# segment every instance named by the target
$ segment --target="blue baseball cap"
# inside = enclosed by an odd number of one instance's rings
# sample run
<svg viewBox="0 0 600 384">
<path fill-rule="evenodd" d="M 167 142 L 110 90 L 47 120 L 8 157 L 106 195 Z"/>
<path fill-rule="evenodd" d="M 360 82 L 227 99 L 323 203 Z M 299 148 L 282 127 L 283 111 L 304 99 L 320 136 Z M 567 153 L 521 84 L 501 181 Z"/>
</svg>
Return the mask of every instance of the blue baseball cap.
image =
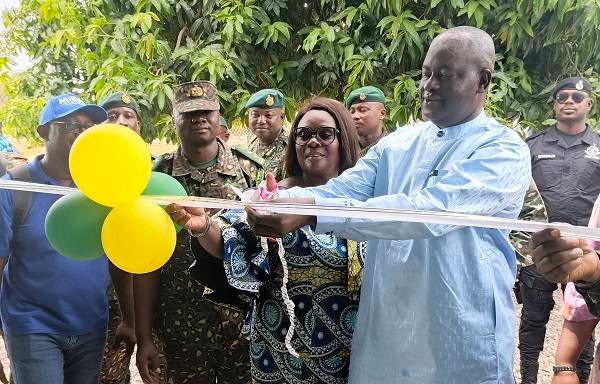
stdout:
<svg viewBox="0 0 600 384">
<path fill-rule="evenodd" d="M 44 125 L 51 121 L 67 116 L 76 112 L 80 112 L 89 116 L 95 124 L 103 123 L 107 118 L 107 113 L 102 107 L 92 104 L 86 104 L 76 95 L 72 93 L 66 93 L 61 95 L 55 96 L 50 98 L 40 113 L 39 121 L 39 125 Z"/>
</svg>

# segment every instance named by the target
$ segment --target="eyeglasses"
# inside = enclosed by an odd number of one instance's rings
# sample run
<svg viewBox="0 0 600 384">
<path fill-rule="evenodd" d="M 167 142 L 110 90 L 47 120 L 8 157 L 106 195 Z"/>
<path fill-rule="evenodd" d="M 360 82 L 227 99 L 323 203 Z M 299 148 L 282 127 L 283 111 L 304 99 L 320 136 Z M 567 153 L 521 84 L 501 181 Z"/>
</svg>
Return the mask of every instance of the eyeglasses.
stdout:
<svg viewBox="0 0 600 384">
<path fill-rule="evenodd" d="M 316 138 L 321 145 L 326 146 L 331 144 L 335 140 L 336 136 L 339 132 L 339 130 L 333 127 L 320 127 L 315 130 L 313 130 L 307 127 L 298 127 L 294 129 L 293 138 L 294 136 L 294 141 L 297 145 L 304 146 L 308 144 L 312 139 L 312 138 Z"/>
<path fill-rule="evenodd" d="M 95 124 L 83 124 L 79 122 L 76 122 L 70 121 L 68 122 L 52 122 L 51 125 L 59 125 L 63 126 L 66 131 L 71 132 L 81 132 L 92 127 Z"/>
<path fill-rule="evenodd" d="M 555 99 L 557 103 L 562 104 L 566 103 L 569 98 L 571 98 L 572 99 L 574 103 L 578 104 L 584 101 L 587 96 L 585 94 L 579 93 L 571 93 L 573 94 L 565 93 L 560 93 L 556 95 Z"/>
</svg>

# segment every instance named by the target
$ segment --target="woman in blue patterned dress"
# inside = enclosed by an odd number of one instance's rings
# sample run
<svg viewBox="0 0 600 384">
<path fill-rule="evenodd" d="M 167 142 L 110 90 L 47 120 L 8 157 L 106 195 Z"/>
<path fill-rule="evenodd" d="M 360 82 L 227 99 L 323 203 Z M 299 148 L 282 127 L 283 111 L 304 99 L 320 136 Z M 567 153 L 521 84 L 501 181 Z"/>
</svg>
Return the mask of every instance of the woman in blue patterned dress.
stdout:
<svg viewBox="0 0 600 384">
<path fill-rule="evenodd" d="M 347 382 L 351 341 L 357 310 L 364 248 L 362 244 L 328 235 L 315 235 L 309 226 L 288 234 L 282 238 L 289 277 L 287 288 L 289 296 L 294 303 L 295 327 L 291 344 L 300 357 L 295 357 L 286 349 L 285 338 L 291 324 L 282 295 L 283 267 L 278 255 L 277 241 L 268 239 L 268 253 L 263 250 L 260 239 L 254 235 L 247 223 L 238 220 L 243 212 L 230 211 L 214 219 L 209 218 L 201 209 L 186 209 L 172 204 L 168 209 L 173 219 L 190 231 L 199 242 L 198 253 L 206 253 L 223 260 L 224 273 L 229 284 L 250 306 L 247 325 L 251 341 L 251 360 L 253 381 L 257 383 L 316 383 L 339 384 Z M 350 115 L 341 103 L 331 99 L 313 98 L 299 110 L 292 127 L 286 154 L 286 178 L 278 184 L 281 188 L 319 186 L 353 166 L 358 157 L 359 147 L 357 135 Z M 197 255 L 197 269 L 203 269 L 202 255 Z"/>
</svg>

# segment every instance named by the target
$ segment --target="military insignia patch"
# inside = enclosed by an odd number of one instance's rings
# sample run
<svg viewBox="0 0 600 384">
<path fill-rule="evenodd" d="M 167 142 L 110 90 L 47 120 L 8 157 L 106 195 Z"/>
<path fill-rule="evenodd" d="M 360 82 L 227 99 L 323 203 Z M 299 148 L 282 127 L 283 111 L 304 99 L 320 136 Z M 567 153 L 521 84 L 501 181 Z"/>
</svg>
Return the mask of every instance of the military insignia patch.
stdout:
<svg viewBox="0 0 600 384">
<path fill-rule="evenodd" d="M 582 90 L 584 87 L 583 82 L 584 81 L 580 80 L 576 83 L 575 88 L 578 90 Z"/>
<path fill-rule="evenodd" d="M 270 95 L 265 98 L 265 104 L 268 106 L 273 106 L 274 104 L 274 98 Z"/>
<path fill-rule="evenodd" d="M 585 158 L 596 160 L 600 160 L 600 149 L 596 146 L 595 142 L 585 150 Z"/>
<path fill-rule="evenodd" d="M 195 86 L 190 89 L 189 97 L 200 97 L 204 95 L 204 91 L 203 88 L 198 86 Z"/>
<path fill-rule="evenodd" d="M 366 94 L 362 93 L 359 95 L 359 99 L 364 101 L 366 98 Z"/>
<path fill-rule="evenodd" d="M 121 97 L 122 102 L 126 104 L 130 104 L 131 103 L 131 99 L 128 94 L 123 94 Z"/>
</svg>

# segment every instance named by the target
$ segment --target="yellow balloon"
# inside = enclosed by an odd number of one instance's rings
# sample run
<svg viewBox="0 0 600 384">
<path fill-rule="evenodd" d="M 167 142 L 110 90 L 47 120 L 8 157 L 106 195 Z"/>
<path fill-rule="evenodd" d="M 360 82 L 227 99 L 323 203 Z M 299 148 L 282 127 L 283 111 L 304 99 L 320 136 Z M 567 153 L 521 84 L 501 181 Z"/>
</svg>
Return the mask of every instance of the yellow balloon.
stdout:
<svg viewBox="0 0 600 384">
<path fill-rule="evenodd" d="M 82 193 L 90 199 L 105 206 L 114 207 L 127 202 L 132 201 L 139 197 L 148 183 L 151 172 L 151 162 L 149 150 L 145 142 L 134 132 L 126 127 L 115 124 L 106 123 L 95 126 L 85 131 L 75 140 L 70 153 L 69 162 L 70 172 L 75 183 Z"/>
<path fill-rule="evenodd" d="M 138 199 L 116 207 L 108 214 L 103 225 L 101 235 L 102 245 L 107 256 L 114 265 L 127 272 L 139 274 L 151 272 L 163 266 L 169 259 L 173 253 L 176 243 L 176 233 L 174 225 L 169 216 L 160 206 L 142 199 Z"/>
</svg>

